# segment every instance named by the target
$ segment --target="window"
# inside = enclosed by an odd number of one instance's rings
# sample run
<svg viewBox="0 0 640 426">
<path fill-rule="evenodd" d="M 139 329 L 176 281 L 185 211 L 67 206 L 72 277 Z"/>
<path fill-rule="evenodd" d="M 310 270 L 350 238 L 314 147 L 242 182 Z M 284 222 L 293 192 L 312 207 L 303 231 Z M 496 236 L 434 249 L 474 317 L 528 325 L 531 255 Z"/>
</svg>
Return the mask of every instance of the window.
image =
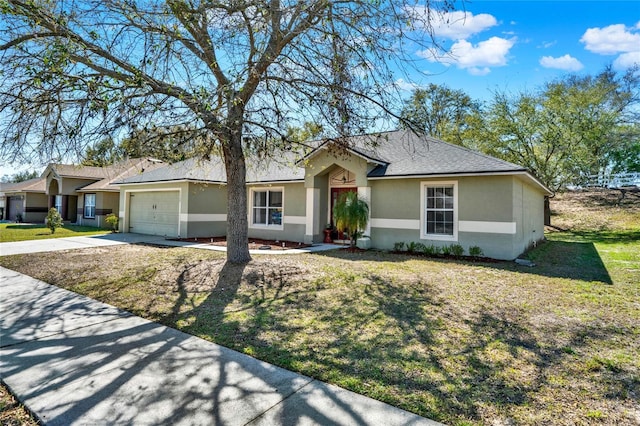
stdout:
<svg viewBox="0 0 640 426">
<path fill-rule="evenodd" d="M 253 190 L 252 201 L 253 199 L 253 213 L 252 224 L 262 226 L 275 226 L 282 227 L 283 221 L 283 189 L 271 189 L 269 190 Z"/>
<path fill-rule="evenodd" d="M 63 195 L 56 195 L 54 201 L 54 206 L 59 213 L 62 214 Z"/>
<path fill-rule="evenodd" d="M 423 182 L 422 187 L 422 203 L 423 209 L 421 217 L 421 223 L 422 237 L 426 239 L 435 239 L 457 241 L 457 182 Z"/>
<path fill-rule="evenodd" d="M 87 218 L 95 218 L 95 216 L 96 194 L 85 194 L 84 201 L 84 217 Z"/>
</svg>

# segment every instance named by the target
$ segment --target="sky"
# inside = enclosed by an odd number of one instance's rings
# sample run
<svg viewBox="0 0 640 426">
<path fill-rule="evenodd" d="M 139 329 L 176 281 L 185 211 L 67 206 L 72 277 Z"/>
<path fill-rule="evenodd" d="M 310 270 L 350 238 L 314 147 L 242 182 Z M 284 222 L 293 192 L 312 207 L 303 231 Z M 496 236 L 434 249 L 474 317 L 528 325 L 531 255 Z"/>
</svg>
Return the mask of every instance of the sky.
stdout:
<svg viewBox="0 0 640 426">
<path fill-rule="evenodd" d="M 524 1 L 518 0 L 468 0 L 463 3 L 464 8 L 450 13 L 439 23 L 435 22 L 437 40 L 449 53 L 436 57 L 428 51 L 418 50 L 408 53 L 418 60 L 410 78 L 400 79 L 396 82 L 409 93 L 413 88 L 433 83 L 464 91 L 474 99 L 487 102 L 495 91 L 517 93 L 536 90 L 546 82 L 573 73 L 584 75 L 595 75 L 611 64 L 616 71 L 623 72 L 634 63 L 640 64 L 640 0 L 609 1 L 605 0 Z M 33 169 L 30 165 L 4 165 L 0 166 L 0 176 Z"/>
<path fill-rule="evenodd" d="M 464 1 L 464 9 L 449 13 L 436 28 L 436 38 L 449 53 L 436 58 L 430 51 L 417 51 L 412 53 L 421 60 L 416 69 L 408 80 L 398 79 L 399 84 L 409 90 L 418 85 L 433 83 L 463 90 L 473 98 L 483 101 L 490 99 L 495 91 L 517 93 L 536 90 L 545 83 L 571 73 L 583 75 L 595 75 L 611 64 L 616 71 L 623 72 L 634 63 L 640 64 L 640 0 L 612 1 L 580 0 L 550 1 L 488 0 Z"/>
</svg>

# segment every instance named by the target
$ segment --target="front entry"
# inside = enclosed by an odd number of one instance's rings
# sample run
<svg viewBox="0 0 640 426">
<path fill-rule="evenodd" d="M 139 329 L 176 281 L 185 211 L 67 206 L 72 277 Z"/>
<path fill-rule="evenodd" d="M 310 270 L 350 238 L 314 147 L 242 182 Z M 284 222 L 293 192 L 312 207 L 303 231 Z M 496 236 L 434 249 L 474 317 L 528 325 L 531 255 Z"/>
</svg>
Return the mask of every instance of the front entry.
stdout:
<svg viewBox="0 0 640 426">
<path fill-rule="evenodd" d="M 336 225 L 333 216 L 333 212 L 334 206 L 338 200 L 340 196 L 344 193 L 351 192 L 357 192 L 357 187 L 332 187 L 331 190 L 330 213 L 330 222 L 332 227 Z"/>
</svg>

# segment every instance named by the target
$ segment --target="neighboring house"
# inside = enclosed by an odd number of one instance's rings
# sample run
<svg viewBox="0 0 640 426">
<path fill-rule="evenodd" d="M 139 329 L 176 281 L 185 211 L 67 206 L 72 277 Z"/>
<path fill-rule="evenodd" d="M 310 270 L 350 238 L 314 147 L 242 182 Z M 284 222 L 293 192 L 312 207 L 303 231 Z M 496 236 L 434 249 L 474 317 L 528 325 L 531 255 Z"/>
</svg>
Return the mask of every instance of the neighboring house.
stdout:
<svg viewBox="0 0 640 426">
<path fill-rule="evenodd" d="M 512 260 L 544 236 L 544 199 L 552 193 L 524 168 L 465 148 L 405 131 L 395 131 L 351 138 L 347 151 L 336 149 L 334 142 L 326 141 L 295 163 L 287 153 L 279 157 L 290 159 L 288 165 L 280 165 L 274 161 L 259 167 L 256 161 L 248 161 L 253 167 L 247 174 L 249 237 L 306 242 L 321 242 L 326 224 L 332 223 L 332 207 L 341 192 L 355 191 L 369 203 L 371 220 L 365 232 L 374 248 L 392 249 L 396 242 L 419 242 L 437 245 L 461 244 L 467 251 L 470 246 L 479 246 L 487 257 Z M 206 161 L 188 160 L 120 180 L 120 225 L 122 231 L 187 238 L 225 235 L 226 231 L 226 179 L 224 165 L 220 160 Z"/>
<path fill-rule="evenodd" d="M 5 220 L 16 221 L 21 220 L 25 222 L 43 222 L 48 212 L 48 200 L 45 194 L 45 179 L 41 177 L 17 183 L 0 183 L 0 219 Z"/>
<path fill-rule="evenodd" d="M 55 207 L 59 211 L 64 220 L 87 226 L 103 227 L 107 225 L 104 220 L 107 214 L 119 212 L 119 187 L 111 182 L 136 175 L 163 165 L 161 161 L 150 159 L 130 159 L 112 165 L 101 167 L 54 164 L 49 164 L 41 176 L 45 179 L 45 192 L 49 199 L 49 207 Z"/>
</svg>

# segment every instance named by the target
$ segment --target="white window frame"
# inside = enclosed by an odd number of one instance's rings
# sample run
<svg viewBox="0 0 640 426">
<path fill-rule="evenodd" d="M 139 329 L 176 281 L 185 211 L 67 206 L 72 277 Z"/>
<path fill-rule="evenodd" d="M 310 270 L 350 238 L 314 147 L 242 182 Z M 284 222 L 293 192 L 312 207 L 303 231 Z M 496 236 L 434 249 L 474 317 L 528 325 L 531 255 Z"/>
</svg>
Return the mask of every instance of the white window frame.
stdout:
<svg viewBox="0 0 640 426">
<path fill-rule="evenodd" d="M 458 211 L 459 207 L 458 200 L 458 181 L 425 181 L 421 183 L 421 199 L 420 206 L 421 210 L 420 215 L 420 227 L 421 239 L 445 241 L 458 241 L 458 230 L 459 226 L 458 221 Z M 453 235 L 441 234 L 427 234 L 426 217 L 426 198 L 427 200 L 426 192 L 428 187 L 444 187 L 446 186 L 453 187 L 453 200 L 454 204 L 453 209 Z"/>
<path fill-rule="evenodd" d="M 83 217 L 89 219 L 95 219 L 96 215 L 96 194 L 94 193 L 85 193 L 84 198 Z M 91 207 L 93 208 L 92 215 L 87 214 L 87 207 Z M 90 195 L 93 200 L 93 204 L 88 206 L 87 202 L 89 198 Z"/>
<path fill-rule="evenodd" d="M 250 200 L 249 228 L 261 229 L 280 230 L 284 230 L 284 214 L 285 196 L 285 192 L 284 187 L 266 187 L 262 188 L 251 188 L 249 196 Z M 254 205 L 255 199 L 254 194 L 258 192 L 282 192 L 282 216 L 280 225 L 272 224 L 263 224 L 255 223 L 254 210 Z M 269 203 L 269 198 L 267 195 L 267 207 Z"/>
</svg>

